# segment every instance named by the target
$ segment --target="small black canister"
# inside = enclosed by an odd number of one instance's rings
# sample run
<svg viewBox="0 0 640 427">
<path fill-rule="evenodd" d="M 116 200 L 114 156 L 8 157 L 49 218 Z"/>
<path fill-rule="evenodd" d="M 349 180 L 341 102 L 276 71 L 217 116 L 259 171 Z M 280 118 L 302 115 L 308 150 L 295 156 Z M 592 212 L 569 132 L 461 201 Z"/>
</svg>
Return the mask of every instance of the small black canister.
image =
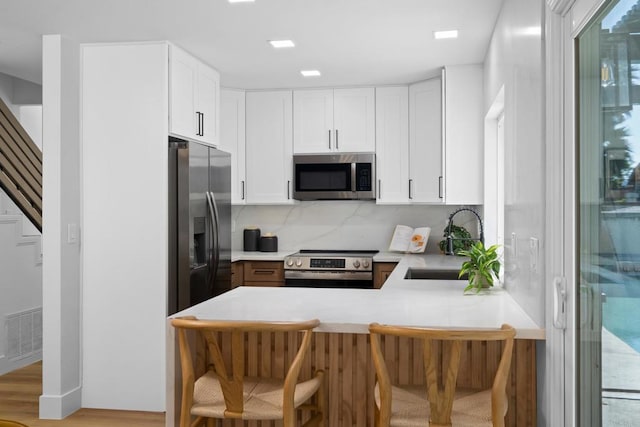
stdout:
<svg viewBox="0 0 640 427">
<path fill-rule="evenodd" d="M 278 252 L 278 243 L 277 236 L 271 233 L 267 233 L 261 237 L 260 242 L 260 252 Z"/>
<path fill-rule="evenodd" d="M 259 251 L 260 233 L 260 229 L 256 227 L 249 227 L 244 229 L 244 251 Z"/>
</svg>

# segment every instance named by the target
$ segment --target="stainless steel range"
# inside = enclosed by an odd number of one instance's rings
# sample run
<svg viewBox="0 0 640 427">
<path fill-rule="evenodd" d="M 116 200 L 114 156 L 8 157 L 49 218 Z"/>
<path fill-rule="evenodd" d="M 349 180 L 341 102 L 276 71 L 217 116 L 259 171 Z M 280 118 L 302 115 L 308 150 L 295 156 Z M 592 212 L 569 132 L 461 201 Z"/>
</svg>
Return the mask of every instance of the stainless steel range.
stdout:
<svg viewBox="0 0 640 427">
<path fill-rule="evenodd" d="M 285 258 L 284 265 L 285 286 L 300 287 L 345 288 L 361 288 L 368 289 L 373 288 L 373 255 L 379 251 L 359 250 L 301 250 L 301 251 Z"/>
</svg>

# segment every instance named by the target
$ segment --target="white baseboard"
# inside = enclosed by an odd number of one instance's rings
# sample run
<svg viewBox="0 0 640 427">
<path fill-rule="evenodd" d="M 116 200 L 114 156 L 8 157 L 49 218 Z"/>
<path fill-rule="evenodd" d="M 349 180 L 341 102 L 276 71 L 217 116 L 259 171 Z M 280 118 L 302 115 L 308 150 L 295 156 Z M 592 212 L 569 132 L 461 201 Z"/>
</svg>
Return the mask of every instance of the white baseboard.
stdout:
<svg viewBox="0 0 640 427">
<path fill-rule="evenodd" d="M 62 395 L 41 395 L 39 401 L 39 417 L 42 419 L 63 419 L 74 412 L 81 408 L 81 387 L 78 387 Z"/>
<path fill-rule="evenodd" d="M 27 357 L 15 360 L 7 358 L 5 354 L 0 355 L 0 376 L 5 374 L 27 366 L 38 361 L 42 360 L 42 353 L 43 352 L 39 351 L 32 354 Z"/>
</svg>

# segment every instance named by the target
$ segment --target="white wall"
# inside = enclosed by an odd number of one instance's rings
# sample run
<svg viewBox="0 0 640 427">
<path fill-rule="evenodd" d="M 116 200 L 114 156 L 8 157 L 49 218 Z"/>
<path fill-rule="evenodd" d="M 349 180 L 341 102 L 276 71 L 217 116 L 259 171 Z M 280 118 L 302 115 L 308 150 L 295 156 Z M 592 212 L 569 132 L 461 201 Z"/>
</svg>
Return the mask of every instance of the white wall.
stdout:
<svg viewBox="0 0 640 427">
<path fill-rule="evenodd" d="M 488 114 L 500 91 L 504 86 L 504 227 L 505 287 L 536 323 L 545 327 L 545 274 L 544 267 L 545 245 L 545 146 L 544 95 L 545 91 L 544 80 L 543 0 L 505 0 L 485 59 L 484 112 Z M 538 415 L 538 425 L 546 425 L 549 412 L 547 393 L 546 345 L 543 341 L 536 344 L 538 394 L 537 399 Z M 537 256 L 530 249 L 532 238 L 538 240 Z"/>
<path fill-rule="evenodd" d="M 80 270 L 80 247 L 77 241 L 67 241 L 68 226 L 80 224 L 80 207 L 79 82 L 80 78 L 79 45 L 73 41 L 58 35 L 45 35 L 43 41 L 43 252 L 43 393 L 40 399 L 40 418 L 60 419 L 80 408 L 81 373 L 80 308 L 81 289 Z"/>
<path fill-rule="evenodd" d="M 233 206 L 232 217 L 235 229 L 232 234 L 232 250 L 243 250 L 243 229 L 248 226 L 258 226 L 262 233 L 273 232 L 278 236 L 278 248 L 282 251 L 296 251 L 300 249 L 358 249 L 387 251 L 395 226 L 399 224 L 415 227 L 427 226 L 432 228 L 426 251 L 433 253 L 439 253 L 437 245 L 443 238 L 443 234 L 449 215 L 460 206 L 440 206 L 422 205 L 413 206 L 401 205 L 395 206 L 377 205 L 372 201 L 319 201 L 315 202 L 301 202 L 295 205 L 273 206 Z M 473 236 L 476 232 L 476 222 L 473 214 L 461 213 L 454 220 L 455 224 L 467 227 Z"/>
<path fill-rule="evenodd" d="M 168 227 L 168 50 L 166 42 L 118 45 L 87 45 L 82 47 L 82 79 L 83 215 L 84 229 L 83 252 L 83 378 L 82 407 L 160 411 L 165 410 L 166 380 L 166 346 Z"/>
<path fill-rule="evenodd" d="M 505 160 L 505 286 L 538 325 L 545 325 L 544 293 L 545 289 L 542 280 L 544 276 L 544 205 L 545 196 L 543 99 L 544 101 L 542 22 L 544 1 L 540 0 L 505 0 L 485 61 L 485 115 L 489 110 L 493 101 L 504 85 Z M 530 249 L 531 238 L 538 239 L 539 247 L 537 267 L 532 269 L 532 255 Z M 515 240 L 510 239 L 515 232 Z"/>
</svg>

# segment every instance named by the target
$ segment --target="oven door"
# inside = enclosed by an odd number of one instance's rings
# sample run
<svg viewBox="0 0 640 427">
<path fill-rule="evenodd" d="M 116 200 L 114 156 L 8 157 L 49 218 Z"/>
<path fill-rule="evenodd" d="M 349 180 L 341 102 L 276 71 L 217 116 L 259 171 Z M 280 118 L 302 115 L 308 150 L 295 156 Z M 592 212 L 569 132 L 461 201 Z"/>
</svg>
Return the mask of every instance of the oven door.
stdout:
<svg viewBox="0 0 640 427">
<path fill-rule="evenodd" d="M 285 273 L 285 286 L 290 287 L 334 288 L 342 288 L 373 289 L 373 274 L 369 272 L 317 271 L 287 271 Z"/>
</svg>

